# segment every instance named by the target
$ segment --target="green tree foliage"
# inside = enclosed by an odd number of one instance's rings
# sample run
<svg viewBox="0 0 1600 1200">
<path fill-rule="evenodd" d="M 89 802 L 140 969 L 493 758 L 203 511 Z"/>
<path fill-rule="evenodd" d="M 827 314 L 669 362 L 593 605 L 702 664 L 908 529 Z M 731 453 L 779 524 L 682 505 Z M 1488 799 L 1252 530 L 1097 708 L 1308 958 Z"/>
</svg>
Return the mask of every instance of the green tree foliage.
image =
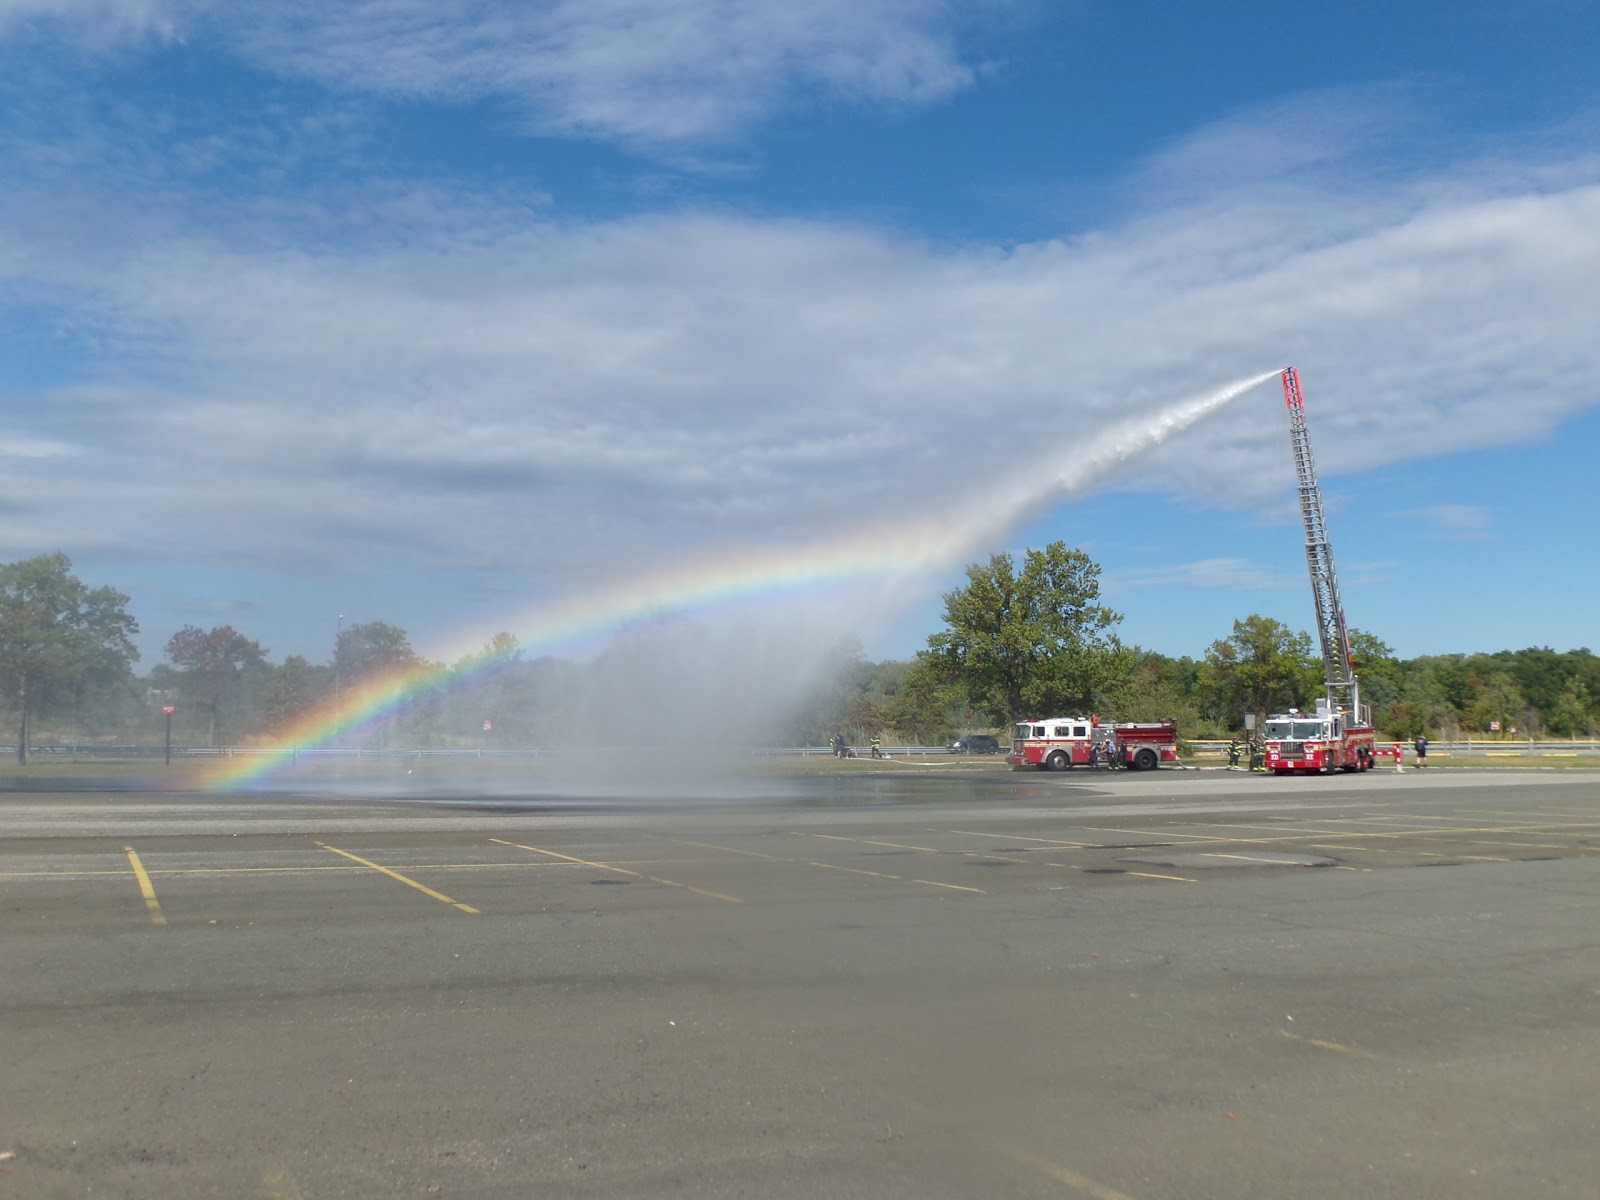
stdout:
<svg viewBox="0 0 1600 1200">
<path fill-rule="evenodd" d="M 1524 715 L 1527 705 L 1513 673 L 1504 670 L 1492 672 L 1486 679 L 1473 674 L 1473 696 L 1461 720 L 1466 729 L 1478 733 L 1498 732 L 1507 735 L 1515 728 L 1526 734 L 1526 723 Z"/>
<path fill-rule="evenodd" d="M 1560 736 L 1574 737 L 1593 732 L 1594 699 L 1580 675 L 1574 673 L 1568 678 L 1566 686 L 1548 710 L 1545 720 L 1549 731 Z"/>
<path fill-rule="evenodd" d="M 1256 614 L 1234 622 L 1232 635 L 1213 643 L 1206 653 L 1201 687 L 1230 728 L 1239 728 L 1244 714 L 1254 714 L 1259 721 L 1272 712 L 1308 704 L 1308 698 L 1320 693 L 1321 659 L 1314 655 L 1310 634 L 1294 631 L 1272 618 Z"/>
<path fill-rule="evenodd" d="M 354 625 L 341 631 L 336 644 L 334 666 L 337 685 L 342 688 L 354 685 L 379 673 L 413 669 L 426 665 L 412 648 L 407 631 L 380 621 Z"/>
<path fill-rule="evenodd" d="M 263 714 L 268 730 L 275 731 L 283 730 L 308 713 L 329 691 L 331 684 L 331 668 L 311 664 L 304 656 L 292 655 L 271 671 L 263 692 Z"/>
<path fill-rule="evenodd" d="M 904 742 L 914 745 L 941 744 L 951 739 L 956 729 L 962 724 L 963 690 L 944 679 L 928 652 L 924 651 L 911 664 L 897 664 L 905 667 L 885 703 L 884 713 L 887 724 Z"/>
<path fill-rule="evenodd" d="M 510 632 L 503 631 L 495 634 L 478 652 L 464 656 L 451 667 L 452 674 L 461 682 L 460 690 L 452 690 L 448 728 L 455 737 L 470 739 L 478 744 L 512 744 L 527 738 L 532 728 L 527 701 L 529 689 L 523 675 L 524 662 L 519 640 Z M 490 730 L 483 730 L 483 721 L 490 721 Z"/>
<path fill-rule="evenodd" d="M 995 554 L 986 565 L 972 564 L 966 570 L 968 584 L 944 596 L 944 629 L 928 638 L 927 659 L 938 680 L 958 688 L 970 707 L 998 726 L 1006 726 L 1022 715 L 1095 711 L 1126 680 L 1133 658 L 1112 633 L 1122 616 L 1100 603 L 1099 566 L 1084 553 L 1057 541 L 1040 550 L 1026 550 L 1020 572 L 1010 554 Z"/>
<path fill-rule="evenodd" d="M 1352 628 L 1349 632 L 1353 667 L 1358 681 L 1361 701 L 1368 705 L 1375 716 L 1383 713 L 1399 700 L 1403 690 L 1403 671 L 1391 648 L 1375 636 L 1364 631 Z"/>
<path fill-rule="evenodd" d="M 30 718 L 51 703 L 76 694 L 87 684 L 103 689 L 118 686 L 128 677 L 137 654 L 131 639 L 139 627 L 126 608 L 130 598 L 110 587 L 90 588 L 71 573 L 71 562 L 65 554 L 56 553 L 0 566 L 0 674 L 15 690 L 18 727 L 16 751 L 18 764 L 27 764 Z"/>
<path fill-rule="evenodd" d="M 219 737 L 229 723 L 254 726 L 257 722 L 261 692 L 270 673 L 265 650 L 257 643 L 227 625 L 206 630 L 188 625 L 172 636 L 166 647 L 166 655 L 174 668 L 174 675 L 182 701 L 197 705 L 207 716 L 207 745 L 220 746 Z"/>
<path fill-rule="evenodd" d="M 1199 665 L 1189 658 L 1174 659 L 1155 653 L 1134 648 L 1132 669 L 1110 698 L 1109 713 L 1115 720 L 1140 722 L 1174 719 L 1185 736 L 1194 736 L 1203 722 L 1197 695 Z"/>
</svg>

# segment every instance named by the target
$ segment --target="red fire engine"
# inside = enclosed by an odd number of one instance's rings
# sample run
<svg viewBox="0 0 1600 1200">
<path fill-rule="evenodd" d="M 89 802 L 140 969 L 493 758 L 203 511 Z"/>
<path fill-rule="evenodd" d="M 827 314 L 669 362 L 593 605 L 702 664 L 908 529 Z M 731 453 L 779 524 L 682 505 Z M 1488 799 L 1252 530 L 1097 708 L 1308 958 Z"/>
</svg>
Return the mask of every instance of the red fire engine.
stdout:
<svg viewBox="0 0 1600 1200">
<path fill-rule="evenodd" d="M 1360 702 L 1347 628 L 1338 589 L 1304 413 L 1298 372 L 1292 367 L 1282 371 L 1282 383 L 1289 415 L 1303 521 L 1306 533 L 1306 552 L 1317 612 L 1318 630 L 1325 669 L 1326 691 L 1311 715 L 1294 710 L 1267 718 L 1263 731 L 1266 767 L 1278 775 L 1300 772 L 1362 771 L 1372 767 L 1375 738 L 1368 707 Z"/>
<path fill-rule="evenodd" d="M 1160 762 L 1177 762 L 1176 723 L 1172 720 L 1144 723 L 1101 723 L 1097 715 L 1085 717 L 1030 718 L 1015 724 L 1011 752 L 1005 760 L 1013 766 L 1031 765 L 1039 769 L 1062 770 L 1091 763 L 1091 752 L 1097 748 L 1096 761 L 1137 770 L 1155 769 Z"/>
<path fill-rule="evenodd" d="M 1350 725 L 1348 714 L 1332 711 L 1320 700 L 1318 710 L 1312 715 L 1292 710 L 1286 715 L 1268 717 L 1264 727 L 1265 765 L 1276 774 L 1283 775 L 1296 771 L 1328 773 L 1336 769 L 1351 772 L 1372 769 L 1376 734 L 1369 724 Z"/>
</svg>

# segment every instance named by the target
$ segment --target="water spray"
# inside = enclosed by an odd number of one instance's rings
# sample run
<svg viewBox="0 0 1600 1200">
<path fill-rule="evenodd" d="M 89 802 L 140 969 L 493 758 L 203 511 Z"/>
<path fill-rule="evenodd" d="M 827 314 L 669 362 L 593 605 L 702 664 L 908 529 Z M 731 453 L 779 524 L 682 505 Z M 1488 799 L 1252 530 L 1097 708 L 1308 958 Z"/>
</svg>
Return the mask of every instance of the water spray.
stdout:
<svg viewBox="0 0 1600 1200">
<path fill-rule="evenodd" d="M 1013 479 L 970 509 L 974 515 L 901 526 L 887 542 L 878 529 L 799 547 L 767 546 L 730 557 L 690 561 L 650 575 L 624 577 L 544 606 L 528 615 L 517 630 L 525 650 L 548 652 L 576 638 L 615 629 L 645 617 L 694 613 L 754 599 L 768 601 L 840 581 L 871 580 L 897 594 L 880 593 L 880 608 L 891 608 L 994 538 L 1014 528 L 1024 514 L 1054 498 L 1078 493 L 1119 463 L 1160 444 L 1279 373 L 1273 369 L 1143 416 L 1128 418 L 1071 447 L 1069 452 Z M 392 719 L 397 713 L 470 685 L 478 675 L 427 668 L 376 678 L 311 712 L 286 733 L 286 742 L 308 752 Z M 221 763 L 214 784 L 248 787 L 295 757 L 283 750 L 240 763 Z M 775 663 L 760 674 L 764 680 L 785 679 L 798 688 L 807 672 L 801 659 L 812 641 L 791 636 L 778 639 L 787 655 L 787 668 Z M 751 657 L 734 647 L 725 653 L 740 673 L 748 677 Z M 708 672 L 704 653 L 682 665 L 685 674 Z"/>
</svg>

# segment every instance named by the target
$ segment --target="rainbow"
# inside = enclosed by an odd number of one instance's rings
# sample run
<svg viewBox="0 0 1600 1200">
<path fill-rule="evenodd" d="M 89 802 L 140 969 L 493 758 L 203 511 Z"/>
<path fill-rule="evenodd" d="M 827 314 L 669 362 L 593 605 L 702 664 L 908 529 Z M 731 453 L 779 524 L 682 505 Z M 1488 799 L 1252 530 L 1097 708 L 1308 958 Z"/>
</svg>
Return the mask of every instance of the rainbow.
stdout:
<svg viewBox="0 0 1600 1200">
<path fill-rule="evenodd" d="M 1275 369 L 1154 413 L 1129 419 L 1072 448 L 1072 458 L 1014 478 L 1000 491 L 967 508 L 978 515 L 962 520 L 948 518 L 895 527 L 890 537 L 881 528 L 798 547 L 765 547 L 720 559 L 682 563 L 650 575 L 617 579 L 593 591 L 567 597 L 533 611 L 515 631 L 521 648 L 539 652 L 644 619 L 809 592 L 861 580 L 909 580 L 947 570 L 998 531 L 1012 527 L 1028 510 L 1060 494 L 1075 492 L 1122 460 L 1163 441 L 1278 373 Z M 210 788 L 241 789 L 256 785 L 306 751 L 318 750 L 393 720 L 417 704 L 466 687 L 504 664 L 485 654 L 459 668 L 422 667 L 381 674 L 346 687 L 281 732 L 282 748 L 220 760 L 204 781 Z"/>
</svg>

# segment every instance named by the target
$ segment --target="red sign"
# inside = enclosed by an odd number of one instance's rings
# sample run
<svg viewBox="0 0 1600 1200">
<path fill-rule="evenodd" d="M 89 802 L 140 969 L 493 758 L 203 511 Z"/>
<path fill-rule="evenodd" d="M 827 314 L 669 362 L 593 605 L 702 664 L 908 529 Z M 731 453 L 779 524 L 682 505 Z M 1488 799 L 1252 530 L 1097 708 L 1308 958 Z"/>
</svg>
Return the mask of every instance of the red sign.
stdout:
<svg viewBox="0 0 1600 1200">
<path fill-rule="evenodd" d="M 175 711 L 175 706 L 164 706 L 162 711 L 167 715 L 172 715 Z"/>
<path fill-rule="evenodd" d="M 483 731 L 488 732 L 492 730 L 492 721 L 486 718 L 483 722 Z"/>
</svg>

